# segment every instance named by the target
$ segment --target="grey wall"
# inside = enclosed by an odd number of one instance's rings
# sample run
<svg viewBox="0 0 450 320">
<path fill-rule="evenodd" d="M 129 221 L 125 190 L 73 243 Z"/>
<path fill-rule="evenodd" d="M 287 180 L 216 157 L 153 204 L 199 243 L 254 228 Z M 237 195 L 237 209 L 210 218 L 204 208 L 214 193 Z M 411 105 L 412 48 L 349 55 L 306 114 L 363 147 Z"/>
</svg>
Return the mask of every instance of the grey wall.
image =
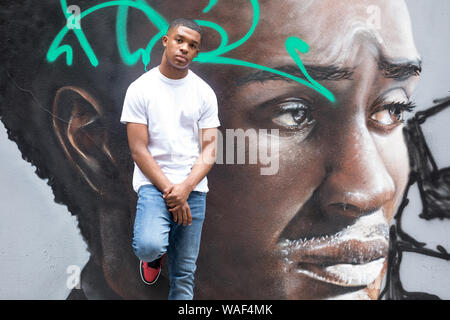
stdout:
<svg viewBox="0 0 450 320">
<path fill-rule="evenodd" d="M 15 144 L 7 139 L 5 129 L 0 122 L 0 193 L 1 208 L 0 241 L 0 299 L 65 299 L 70 290 L 66 283 L 69 277 L 66 269 L 71 265 L 83 267 L 89 256 L 79 233 L 76 219 L 69 214 L 65 206 L 55 204 L 50 188 L 34 172 L 35 168 L 23 160 Z M 415 100 L 420 107 L 430 106 L 432 99 L 450 95 L 450 54 L 450 1 L 446 0 L 425 1 L 421 0 L 408 0 L 413 23 L 413 27 L 417 46 L 423 57 L 423 74 L 415 95 Z M 401 270 L 401 276 L 405 289 L 409 291 L 423 291 L 436 294 L 445 299 L 450 299 L 450 262 L 414 254 L 405 254 Z M 410 194 L 411 202 L 405 214 L 403 229 L 418 239 L 427 243 L 430 248 L 434 248 L 440 243 L 450 252 L 450 221 L 426 221 L 418 218 L 421 208 L 418 192 L 414 187 Z M 450 137 L 450 110 L 446 110 L 438 119 L 430 119 L 423 128 L 429 137 L 428 141 L 439 165 L 450 166 L 450 145 L 448 141 Z"/>
<path fill-rule="evenodd" d="M 34 173 L 35 168 L 21 158 L 21 154 L 15 143 L 7 139 L 6 129 L 0 121 L 0 157 L 2 165 L 0 167 L 0 193 L 1 205 L 0 214 L 1 218 L 0 231 L 0 299 L 64 299 L 70 291 L 66 283 L 75 273 L 69 269 L 69 274 L 66 269 L 71 265 L 76 265 L 82 268 L 89 258 L 89 254 L 78 230 L 76 218 L 69 214 L 66 207 L 53 202 L 53 195 L 49 186 Z"/>
<path fill-rule="evenodd" d="M 443 97 L 450 96 L 450 0 L 440 0 L 427 1 L 419 0 L 407 0 L 413 24 L 413 30 L 417 47 L 422 56 L 423 62 L 423 72 L 414 97 L 417 104 L 420 108 L 431 106 L 433 99 Z M 450 299 L 450 262 L 413 253 L 405 253 L 400 271 L 403 284 L 407 291 L 423 291 L 435 294 L 445 299 Z M 403 227 L 406 232 L 420 241 L 426 242 L 428 248 L 435 249 L 439 244 L 450 251 L 450 221 L 433 220 L 429 221 L 418 218 L 422 208 L 419 196 L 418 190 L 415 186 L 409 193 L 410 202 L 404 215 Z M 441 168 L 450 166 L 450 108 L 440 113 L 438 117 L 429 118 L 423 126 L 425 136 L 437 163 Z"/>
</svg>

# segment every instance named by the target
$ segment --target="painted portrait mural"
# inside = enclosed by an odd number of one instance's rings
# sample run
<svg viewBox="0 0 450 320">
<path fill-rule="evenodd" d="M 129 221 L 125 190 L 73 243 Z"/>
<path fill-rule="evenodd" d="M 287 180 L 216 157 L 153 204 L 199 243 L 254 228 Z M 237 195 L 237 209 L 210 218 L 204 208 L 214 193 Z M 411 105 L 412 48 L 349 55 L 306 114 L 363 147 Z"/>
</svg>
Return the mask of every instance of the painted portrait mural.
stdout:
<svg viewBox="0 0 450 320">
<path fill-rule="evenodd" d="M 443 92 L 433 104 L 417 110 L 412 98 L 422 72 L 422 58 L 416 47 L 406 2 L 398 0 L 324 1 L 312 0 L 221 0 L 187 1 L 167 0 L 75 1 L 50 1 L 8 1 L 1 5 L 2 33 L 7 35 L 1 54 L 1 94 L 0 116 L 10 139 L 16 143 L 24 159 L 36 167 L 36 174 L 42 179 L 47 179 L 56 203 L 64 204 L 78 220 L 78 226 L 91 256 L 81 272 L 81 289 L 74 289 L 67 299 L 167 299 L 168 279 L 165 265 L 159 283 L 150 287 L 142 283 L 138 271 L 139 262 L 131 247 L 137 197 L 132 187 L 133 163 L 128 146 L 125 126 L 119 122 L 126 91 L 130 83 L 159 63 L 163 48 L 161 42 L 170 21 L 179 17 L 193 18 L 203 28 L 205 37 L 192 69 L 208 82 L 217 94 L 221 124 L 217 163 L 208 175 L 209 184 L 208 203 L 196 273 L 195 299 L 385 299 L 439 298 L 425 292 L 407 292 L 398 277 L 403 252 L 413 252 L 447 261 L 450 257 L 444 246 L 429 248 L 401 228 L 402 213 L 408 206 L 408 191 L 413 184 L 418 186 L 423 207 L 420 218 L 443 221 L 450 217 L 450 172 L 436 164 L 421 127 L 428 119 L 446 110 L 450 104 L 449 92 Z"/>
</svg>

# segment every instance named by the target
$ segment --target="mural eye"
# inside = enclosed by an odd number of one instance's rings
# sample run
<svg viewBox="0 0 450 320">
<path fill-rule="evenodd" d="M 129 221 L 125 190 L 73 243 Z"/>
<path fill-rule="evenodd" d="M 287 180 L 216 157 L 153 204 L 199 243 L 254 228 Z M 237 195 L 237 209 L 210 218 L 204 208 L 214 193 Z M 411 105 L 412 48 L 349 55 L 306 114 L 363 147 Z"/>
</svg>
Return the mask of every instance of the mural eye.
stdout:
<svg viewBox="0 0 450 320">
<path fill-rule="evenodd" d="M 395 126 L 400 124 L 404 122 L 404 112 L 409 112 L 413 110 L 414 106 L 412 103 L 395 102 L 393 103 L 387 104 L 381 107 L 381 109 L 373 113 L 370 117 L 371 120 L 375 121 L 377 125 L 389 127 Z"/>
<path fill-rule="evenodd" d="M 376 121 L 377 122 L 382 125 L 389 126 L 394 124 L 397 122 L 402 121 L 403 115 L 403 114 L 398 112 L 394 110 L 382 110 L 372 114 L 371 119 Z"/>
<path fill-rule="evenodd" d="M 304 101 L 297 99 L 284 102 L 279 105 L 274 117 L 272 118 L 272 122 L 276 124 L 281 127 L 291 130 L 297 130 L 302 129 L 312 124 L 316 121 L 312 117 L 312 108 L 307 105 Z"/>
</svg>

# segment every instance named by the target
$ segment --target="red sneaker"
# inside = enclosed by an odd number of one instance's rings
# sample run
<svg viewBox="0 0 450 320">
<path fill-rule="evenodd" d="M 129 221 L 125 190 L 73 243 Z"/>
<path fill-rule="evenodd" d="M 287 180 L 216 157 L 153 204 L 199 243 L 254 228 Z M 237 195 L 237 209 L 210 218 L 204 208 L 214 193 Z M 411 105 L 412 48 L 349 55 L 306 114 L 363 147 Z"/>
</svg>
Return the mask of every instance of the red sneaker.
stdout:
<svg viewBox="0 0 450 320">
<path fill-rule="evenodd" d="M 159 258 L 153 261 L 149 262 L 147 262 L 140 260 L 140 273 L 142 281 L 148 285 L 152 285 L 153 284 L 157 281 L 161 271 L 162 262 L 164 255 Z"/>
</svg>

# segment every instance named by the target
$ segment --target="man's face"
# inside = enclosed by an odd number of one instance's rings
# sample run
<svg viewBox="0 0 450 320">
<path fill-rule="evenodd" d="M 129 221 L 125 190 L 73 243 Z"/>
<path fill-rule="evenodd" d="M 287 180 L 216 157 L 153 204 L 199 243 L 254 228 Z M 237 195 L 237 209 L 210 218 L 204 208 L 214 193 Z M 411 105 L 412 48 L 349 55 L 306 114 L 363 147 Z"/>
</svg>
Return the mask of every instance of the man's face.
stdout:
<svg viewBox="0 0 450 320">
<path fill-rule="evenodd" d="M 376 298 L 387 261 L 388 239 L 388 225 L 400 200 L 407 181 L 409 164 L 402 132 L 402 115 L 418 77 L 393 73 L 390 67 L 403 66 L 417 63 L 418 59 L 410 31 L 408 12 L 401 1 L 377 1 L 381 23 L 378 28 L 368 23 L 370 2 L 332 1 L 284 1 L 282 5 L 271 1 L 261 5 L 261 23 L 248 41 L 230 56 L 273 68 L 295 69 L 295 64 L 283 45 L 288 36 L 298 36 L 309 44 L 310 52 L 300 57 L 308 70 L 321 70 L 321 83 L 335 95 L 336 103 L 331 103 L 312 89 L 292 81 L 268 76 L 248 68 L 229 67 L 215 78 L 220 87 L 219 106 L 223 133 L 228 128 L 279 129 L 279 171 L 273 175 L 260 175 L 260 165 L 216 165 L 209 177 L 210 190 L 197 274 L 197 298 L 313 299 L 339 297 Z M 223 28 L 244 34 L 225 21 Z"/>
<path fill-rule="evenodd" d="M 165 48 L 165 57 L 171 66 L 177 69 L 184 69 L 188 67 L 192 61 L 198 54 L 201 38 L 200 34 L 196 31 L 184 26 L 176 26 L 168 30 L 168 34 L 163 37 L 163 45 Z"/>
</svg>

